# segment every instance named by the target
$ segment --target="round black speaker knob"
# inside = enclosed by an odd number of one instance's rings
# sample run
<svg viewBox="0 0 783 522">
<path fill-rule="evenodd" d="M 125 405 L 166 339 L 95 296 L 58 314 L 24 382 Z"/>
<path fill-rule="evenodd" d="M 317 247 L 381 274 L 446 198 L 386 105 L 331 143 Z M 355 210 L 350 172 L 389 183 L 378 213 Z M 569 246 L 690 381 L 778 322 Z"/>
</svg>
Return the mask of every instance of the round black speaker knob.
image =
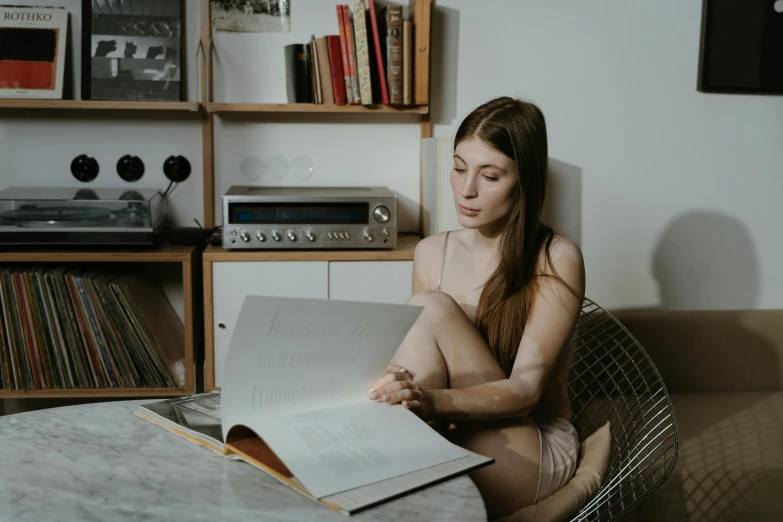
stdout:
<svg viewBox="0 0 783 522">
<path fill-rule="evenodd" d="M 94 180 L 97 176 L 99 172 L 99 166 L 97 161 L 95 158 L 82 154 L 73 159 L 70 168 L 73 175 L 78 181 L 87 182 Z"/>
<path fill-rule="evenodd" d="M 143 176 L 145 169 L 143 161 L 139 157 L 131 155 L 125 155 L 117 162 L 117 172 L 122 179 L 128 182 L 134 182 L 139 180 Z"/>
<path fill-rule="evenodd" d="M 183 181 L 188 178 L 191 172 L 191 166 L 189 162 L 185 157 L 178 155 L 172 155 L 165 160 L 163 167 L 164 174 L 170 181 L 178 183 Z"/>
</svg>

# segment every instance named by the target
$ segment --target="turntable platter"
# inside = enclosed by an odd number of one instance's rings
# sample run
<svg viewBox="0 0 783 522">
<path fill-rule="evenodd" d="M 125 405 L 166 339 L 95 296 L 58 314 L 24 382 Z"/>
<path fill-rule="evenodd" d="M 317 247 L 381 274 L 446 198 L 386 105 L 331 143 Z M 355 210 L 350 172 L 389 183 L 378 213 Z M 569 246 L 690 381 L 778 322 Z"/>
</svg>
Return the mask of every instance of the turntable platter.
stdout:
<svg viewBox="0 0 783 522">
<path fill-rule="evenodd" d="M 33 227 L 40 226 L 96 226 L 105 225 L 110 218 L 112 213 L 107 209 L 92 207 L 53 207 L 35 207 L 10 210 L 0 213 L 0 220 L 10 225 Z"/>
</svg>

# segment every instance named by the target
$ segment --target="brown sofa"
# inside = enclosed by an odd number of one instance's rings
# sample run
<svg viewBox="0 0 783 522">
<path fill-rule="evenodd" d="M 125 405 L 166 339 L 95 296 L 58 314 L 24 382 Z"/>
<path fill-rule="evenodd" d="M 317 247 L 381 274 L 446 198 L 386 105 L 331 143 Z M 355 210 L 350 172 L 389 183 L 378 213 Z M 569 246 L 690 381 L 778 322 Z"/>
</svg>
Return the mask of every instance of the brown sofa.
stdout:
<svg viewBox="0 0 783 522">
<path fill-rule="evenodd" d="M 676 468 L 665 484 L 637 507 L 627 520 L 680 522 L 703 521 L 741 521 L 746 522 L 780 520 L 783 512 L 783 310 L 713 311 L 646 311 L 611 311 L 633 334 L 650 355 L 660 372 L 672 397 L 679 432 L 680 452 Z"/>
</svg>

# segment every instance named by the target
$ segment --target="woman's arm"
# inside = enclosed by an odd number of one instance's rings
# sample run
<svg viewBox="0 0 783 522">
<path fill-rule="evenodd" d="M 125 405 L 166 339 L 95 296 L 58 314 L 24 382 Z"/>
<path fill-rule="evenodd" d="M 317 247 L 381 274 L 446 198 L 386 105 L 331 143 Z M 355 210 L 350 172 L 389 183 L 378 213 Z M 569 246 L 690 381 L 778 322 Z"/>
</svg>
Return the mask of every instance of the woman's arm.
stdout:
<svg viewBox="0 0 783 522">
<path fill-rule="evenodd" d="M 460 419 L 464 420 L 499 419 L 527 414 L 535 408 L 544 393 L 553 370 L 570 339 L 582 305 L 585 283 L 584 265 L 578 245 L 560 239 L 551 249 L 552 264 L 560 277 L 574 290 L 575 294 L 560 282 L 551 278 L 544 278 L 535 297 L 514 364 L 510 378 L 461 389 L 422 390 L 410 372 L 391 369 L 374 386 L 370 397 L 394 404 L 399 403 L 425 418 Z"/>
<path fill-rule="evenodd" d="M 574 291 L 576 295 L 558 281 L 547 277 L 542 280 L 523 334 L 510 378 L 461 389 L 432 390 L 424 393 L 430 397 L 432 417 L 445 419 L 464 420 L 499 419 L 527 414 L 535 408 L 545 390 L 557 361 L 570 339 L 581 309 L 585 288 L 584 262 L 578 246 L 568 241 L 560 240 L 553 245 L 551 256 L 553 265 L 558 274 Z"/>
</svg>

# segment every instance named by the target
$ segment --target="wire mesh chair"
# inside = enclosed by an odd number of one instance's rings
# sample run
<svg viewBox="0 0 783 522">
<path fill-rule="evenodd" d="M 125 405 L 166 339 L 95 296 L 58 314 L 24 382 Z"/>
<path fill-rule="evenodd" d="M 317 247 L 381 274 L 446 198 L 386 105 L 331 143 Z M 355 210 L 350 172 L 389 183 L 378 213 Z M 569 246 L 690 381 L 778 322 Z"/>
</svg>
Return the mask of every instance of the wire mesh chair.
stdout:
<svg viewBox="0 0 783 522">
<path fill-rule="evenodd" d="M 672 403 L 660 374 L 645 350 L 633 336 L 616 318 L 589 299 L 585 299 L 572 341 L 573 357 L 568 385 L 573 414 L 572 422 L 582 441 L 608 421 L 612 435 L 612 446 L 607 473 L 600 489 L 572 520 L 577 521 L 615 521 L 627 514 L 634 506 L 657 489 L 670 475 L 675 465 L 679 448 L 678 434 Z"/>
</svg>

